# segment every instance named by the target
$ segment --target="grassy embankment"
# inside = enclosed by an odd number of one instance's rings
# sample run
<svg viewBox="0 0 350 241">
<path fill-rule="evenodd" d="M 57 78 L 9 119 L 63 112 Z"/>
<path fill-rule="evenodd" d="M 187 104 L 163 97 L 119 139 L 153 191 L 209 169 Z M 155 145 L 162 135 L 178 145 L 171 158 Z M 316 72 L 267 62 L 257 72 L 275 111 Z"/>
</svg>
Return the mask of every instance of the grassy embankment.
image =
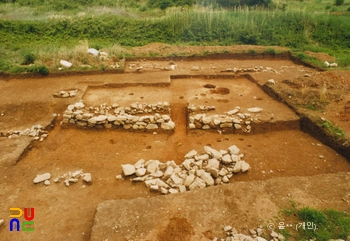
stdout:
<svg viewBox="0 0 350 241">
<path fill-rule="evenodd" d="M 156 9 L 141 10 L 147 5 L 136 5 L 137 8 L 119 8 L 111 3 L 106 7 L 87 7 L 83 13 L 78 1 L 74 8 L 57 7 L 45 13 L 43 7 L 28 6 L 24 7 L 13 4 L 6 5 L 0 5 L 0 10 L 3 14 L 0 20 L 0 72 L 7 73 L 16 73 L 28 71 L 46 73 L 42 68 L 47 67 L 51 71 L 55 71 L 59 66 L 59 60 L 63 59 L 73 62 L 74 69 L 82 69 L 89 65 L 96 69 L 104 69 L 109 68 L 99 59 L 93 58 L 86 53 L 86 48 L 91 47 L 108 52 L 112 60 L 116 61 L 128 55 L 127 48 L 157 42 L 180 45 L 224 45 L 245 44 L 270 46 L 277 45 L 291 48 L 299 57 L 317 64 L 315 60 L 302 53 L 306 50 L 317 52 L 325 52 L 335 57 L 340 67 L 350 69 L 350 15 L 333 15 L 328 12 L 314 13 L 308 10 L 292 9 L 287 8 L 283 11 L 279 8 L 272 10 L 239 8 L 230 11 L 196 7 L 183 9 L 169 8 L 166 13 Z M 17 14 L 22 13 L 22 17 L 14 15 L 18 8 Z M 36 65 L 28 67 L 28 63 Z"/>
</svg>

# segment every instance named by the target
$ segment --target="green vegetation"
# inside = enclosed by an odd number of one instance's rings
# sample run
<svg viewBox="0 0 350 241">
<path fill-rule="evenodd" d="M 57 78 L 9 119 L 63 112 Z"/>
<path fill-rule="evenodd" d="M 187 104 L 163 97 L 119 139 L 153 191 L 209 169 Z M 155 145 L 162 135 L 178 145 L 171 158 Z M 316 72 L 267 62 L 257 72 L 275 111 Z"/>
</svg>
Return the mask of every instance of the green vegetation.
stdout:
<svg viewBox="0 0 350 241">
<path fill-rule="evenodd" d="M 111 57 L 118 59 L 125 57 L 127 53 L 115 50 L 121 47 L 125 48 L 145 45 L 156 42 L 180 45 L 224 45 L 245 44 L 271 46 L 283 46 L 291 48 L 300 59 L 322 66 L 321 62 L 306 55 L 304 51 L 326 52 L 337 58 L 339 67 L 350 69 L 350 26 L 349 15 L 332 15 L 329 11 L 325 11 L 326 4 L 339 8 L 329 0 L 321 4 L 319 0 L 310 0 L 313 4 L 318 3 L 313 11 L 309 9 L 309 1 L 293 2 L 293 8 L 288 6 L 289 0 L 268 2 L 258 0 L 244 1 L 247 5 L 257 4 L 262 7 L 243 6 L 240 0 L 235 1 L 175 0 L 143 0 L 139 1 L 129 0 L 90 0 L 86 1 L 60 0 L 54 1 L 30 0 L 0 0 L 0 11 L 0 54 L 3 58 L 0 62 L 0 72 L 18 71 L 26 68 L 13 68 L 14 66 L 34 64 L 38 66 L 46 66 L 53 71 L 57 69 L 59 60 L 63 58 L 69 61 L 101 67 L 101 63 L 86 56 L 86 50 L 77 50 L 81 45 L 81 41 L 86 41 L 86 47 L 91 47 L 108 52 Z M 271 55 L 278 54 L 274 49 L 270 48 L 263 53 Z M 172 3 L 164 10 L 160 9 L 165 2 Z M 348 2 L 338 7 L 346 12 Z M 322 12 L 315 12 L 319 6 L 322 6 Z M 235 7 L 224 5 L 236 3 Z"/>
<path fill-rule="evenodd" d="M 277 230 L 285 236 L 286 240 L 297 240 L 304 241 L 314 239 L 318 241 L 327 241 L 331 239 L 342 239 L 346 240 L 350 233 L 350 218 L 349 214 L 331 209 L 325 210 L 321 210 L 308 207 L 298 208 L 296 204 L 292 201 L 292 207 L 283 210 L 282 217 L 278 217 L 284 219 L 285 223 L 293 223 L 294 225 L 292 229 Z"/>
<path fill-rule="evenodd" d="M 333 125 L 330 121 L 326 120 L 322 122 L 322 127 L 326 129 L 328 131 L 334 135 L 338 136 L 339 137 L 345 137 L 346 133 L 339 127 L 335 125 Z"/>
</svg>

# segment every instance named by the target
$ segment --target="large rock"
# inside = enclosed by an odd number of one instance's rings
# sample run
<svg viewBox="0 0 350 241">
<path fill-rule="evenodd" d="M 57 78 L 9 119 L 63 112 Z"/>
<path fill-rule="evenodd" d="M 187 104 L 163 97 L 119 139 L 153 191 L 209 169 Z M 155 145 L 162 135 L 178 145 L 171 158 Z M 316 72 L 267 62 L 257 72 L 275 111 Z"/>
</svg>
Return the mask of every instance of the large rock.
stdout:
<svg viewBox="0 0 350 241">
<path fill-rule="evenodd" d="M 43 173 L 45 174 L 38 175 L 33 181 L 34 185 L 35 184 L 42 182 L 46 180 L 49 180 L 51 177 L 50 173 Z"/>
<path fill-rule="evenodd" d="M 204 180 L 198 177 L 196 177 L 192 184 L 189 187 L 190 190 L 201 188 L 205 188 L 206 186 L 206 184 Z"/>
<path fill-rule="evenodd" d="M 227 165 L 228 163 L 229 165 L 232 161 L 232 160 L 229 154 L 227 154 L 222 157 L 222 162 Z"/>
<path fill-rule="evenodd" d="M 135 171 L 135 172 L 138 177 L 144 176 L 146 173 L 146 168 L 140 168 Z"/>
<path fill-rule="evenodd" d="M 96 57 L 98 56 L 99 52 L 99 51 L 93 48 L 89 48 L 87 51 L 87 53 L 88 53 Z"/>
<path fill-rule="evenodd" d="M 239 173 L 237 172 L 241 171 L 242 161 L 240 161 L 236 162 L 236 163 L 233 170 L 234 173 Z"/>
<path fill-rule="evenodd" d="M 83 181 L 85 181 L 87 183 L 93 182 L 92 181 L 91 173 L 84 173 L 83 176 Z"/>
<path fill-rule="evenodd" d="M 72 63 L 69 62 L 65 60 L 60 60 L 60 65 L 61 65 L 66 68 L 68 68 L 72 67 Z"/>
<path fill-rule="evenodd" d="M 166 130 L 174 130 L 175 128 L 175 123 L 172 121 L 168 121 L 170 122 L 165 122 L 161 124 L 161 129 Z"/>
<path fill-rule="evenodd" d="M 120 165 L 122 166 L 122 169 L 124 176 L 129 176 L 135 174 L 136 171 L 134 165 L 129 164 Z"/>
<path fill-rule="evenodd" d="M 172 166 L 168 166 L 165 172 L 164 173 L 164 177 L 163 175 L 164 179 L 166 179 L 171 178 L 169 177 L 173 174 L 174 168 Z"/>
<path fill-rule="evenodd" d="M 195 156 L 196 154 L 197 156 L 197 151 L 193 150 L 189 152 L 185 155 L 185 158 L 191 158 Z"/>
<path fill-rule="evenodd" d="M 209 154 L 213 156 L 214 158 L 219 159 L 222 157 L 222 154 L 218 151 L 208 146 L 204 146 L 204 150 Z"/>
<path fill-rule="evenodd" d="M 188 175 L 184 183 L 185 186 L 188 187 L 192 184 L 195 178 L 195 175 L 194 174 L 190 174 L 189 177 Z"/>
<path fill-rule="evenodd" d="M 206 168 L 209 168 L 207 169 L 212 168 L 219 169 L 220 163 L 217 159 L 213 158 L 208 160 L 208 164 L 207 164 Z"/>
<path fill-rule="evenodd" d="M 248 171 L 250 169 L 250 165 L 246 162 L 245 161 L 241 161 L 241 171 L 244 172 Z"/>
<path fill-rule="evenodd" d="M 199 177 L 204 180 L 207 186 L 213 186 L 214 184 L 214 180 L 211 175 L 210 173 L 206 172 L 205 172 Z"/>
<path fill-rule="evenodd" d="M 235 155 L 239 154 L 240 150 L 239 149 L 236 145 L 233 145 L 228 148 L 230 154 L 235 154 Z"/>
</svg>

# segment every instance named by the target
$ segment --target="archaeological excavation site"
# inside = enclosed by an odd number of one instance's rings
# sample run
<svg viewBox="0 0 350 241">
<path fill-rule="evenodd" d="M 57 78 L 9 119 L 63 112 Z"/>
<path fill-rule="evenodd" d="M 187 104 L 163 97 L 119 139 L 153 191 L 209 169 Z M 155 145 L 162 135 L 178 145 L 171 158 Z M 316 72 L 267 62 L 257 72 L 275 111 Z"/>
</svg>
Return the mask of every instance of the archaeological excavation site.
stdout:
<svg viewBox="0 0 350 241">
<path fill-rule="evenodd" d="M 30 76 L 0 77 L 0 118 L 0 183 L 1 187 L 0 218 L 4 222 L 0 227 L 0 240 L 158 240 L 162 241 L 193 240 L 286 240 L 277 224 L 285 221 L 280 211 L 294 203 L 302 207 L 329 208 L 349 212 L 350 194 L 350 145 L 349 141 L 350 125 L 350 72 L 316 68 L 297 59 L 286 52 L 278 55 L 237 53 L 187 57 L 137 58 L 126 59 L 115 72 L 56 74 L 40 77 Z M 10 208 L 34 208 L 33 232 L 11 230 Z M 27 220 L 23 217 L 18 217 L 21 223 Z"/>
</svg>

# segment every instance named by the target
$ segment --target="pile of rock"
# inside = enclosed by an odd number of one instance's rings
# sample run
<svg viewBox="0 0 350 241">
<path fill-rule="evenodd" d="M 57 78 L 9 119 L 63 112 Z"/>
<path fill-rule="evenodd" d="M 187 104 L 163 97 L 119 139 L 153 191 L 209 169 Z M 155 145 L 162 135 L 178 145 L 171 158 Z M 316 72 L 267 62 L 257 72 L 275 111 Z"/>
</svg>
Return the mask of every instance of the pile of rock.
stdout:
<svg viewBox="0 0 350 241">
<path fill-rule="evenodd" d="M 259 113 L 264 109 L 256 107 L 252 108 L 248 108 L 248 113 L 240 113 L 240 107 L 238 106 L 224 114 L 216 114 L 208 116 L 205 114 L 195 114 L 196 108 L 189 106 L 188 109 L 189 114 L 188 121 L 189 119 L 188 128 L 191 129 L 201 129 L 205 130 L 212 129 L 225 129 L 229 128 L 233 130 L 233 128 L 236 130 L 241 130 L 247 133 L 251 132 L 251 125 L 253 122 L 252 114 Z"/>
<path fill-rule="evenodd" d="M 58 93 L 54 93 L 53 96 L 56 98 L 64 98 L 75 97 L 77 93 L 78 90 L 63 90 Z"/>
<path fill-rule="evenodd" d="M 86 183 L 92 183 L 92 180 L 91 173 L 83 173 L 83 171 L 81 170 L 77 170 L 77 171 L 66 173 L 54 179 L 55 184 L 56 183 L 58 183 L 62 180 L 60 179 L 64 179 L 63 183 L 68 187 L 72 184 L 78 182 L 80 177 L 82 177 L 82 180 Z M 51 184 L 50 183 L 51 174 L 49 173 L 45 173 L 43 174 L 37 175 L 37 176 L 33 181 L 34 184 L 37 184 L 43 182 L 45 183 L 43 184 L 47 186 Z"/>
<path fill-rule="evenodd" d="M 214 106 L 197 106 L 199 107 L 195 106 L 197 105 L 191 104 L 187 107 L 189 113 L 195 112 L 199 110 L 199 111 L 203 112 L 207 112 L 210 111 L 215 110 L 216 107 Z"/>
<path fill-rule="evenodd" d="M 22 136 L 26 136 L 33 137 L 34 141 L 35 140 L 43 141 L 48 135 L 48 132 L 44 130 L 43 126 L 39 125 L 35 125 L 30 128 L 28 128 L 24 130 L 12 130 L 5 133 L 4 132 L 0 132 L 0 136 L 4 137 L 8 137 L 10 139 L 17 138 Z"/>
<path fill-rule="evenodd" d="M 278 72 L 274 69 L 270 67 L 256 66 L 253 68 L 227 68 L 223 70 L 220 71 L 223 72 L 231 72 L 236 73 L 253 72 L 273 72 L 277 73 Z"/>
<path fill-rule="evenodd" d="M 153 130 L 160 129 L 168 131 L 173 131 L 175 128 L 175 123 L 173 122 L 168 114 L 160 114 L 157 112 L 170 113 L 170 104 L 167 102 L 160 102 L 156 104 L 144 104 L 134 103 L 127 107 L 121 107 L 117 104 L 113 104 L 111 107 L 104 104 L 97 107 L 89 106 L 91 107 L 85 107 L 84 103 L 81 101 L 69 106 L 63 115 L 63 120 L 61 125 L 68 125 L 70 124 L 88 128 L 121 128 L 133 130 Z M 141 114 L 147 114 L 145 115 L 139 115 Z M 151 114 L 155 112 L 152 116 Z"/>
<path fill-rule="evenodd" d="M 174 161 L 170 161 L 163 163 L 157 160 L 152 160 L 146 161 L 142 159 L 135 164 L 128 164 L 122 165 L 122 169 L 124 176 L 136 175 L 137 177 L 132 178 L 131 181 L 136 182 L 143 181 L 151 191 L 158 191 L 164 194 L 171 194 L 201 188 L 228 183 L 235 173 L 248 171 L 250 169 L 250 165 L 242 159 L 244 155 L 239 153 L 241 151 L 234 145 L 229 147 L 227 151 L 223 150 L 218 151 L 208 146 L 204 146 L 204 154 L 199 154 L 194 149 L 185 155 L 185 159 L 181 165 L 177 165 Z M 117 180 L 122 177 L 117 176 Z"/>
<path fill-rule="evenodd" d="M 224 231 L 226 232 L 226 236 L 228 236 L 224 239 L 219 240 L 231 241 L 266 241 L 268 240 L 262 237 L 260 237 L 264 234 L 264 230 L 261 226 L 256 229 L 250 229 L 249 231 L 250 235 L 239 234 L 236 229 L 229 225 L 224 227 Z M 285 237 L 281 234 L 280 234 L 273 231 L 270 233 L 271 239 L 272 237 L 271 241 L 284 241 Z M 211 241 L 218 241 L 219 239 L 217 238 L 215 238 Z"/>
</svg>

